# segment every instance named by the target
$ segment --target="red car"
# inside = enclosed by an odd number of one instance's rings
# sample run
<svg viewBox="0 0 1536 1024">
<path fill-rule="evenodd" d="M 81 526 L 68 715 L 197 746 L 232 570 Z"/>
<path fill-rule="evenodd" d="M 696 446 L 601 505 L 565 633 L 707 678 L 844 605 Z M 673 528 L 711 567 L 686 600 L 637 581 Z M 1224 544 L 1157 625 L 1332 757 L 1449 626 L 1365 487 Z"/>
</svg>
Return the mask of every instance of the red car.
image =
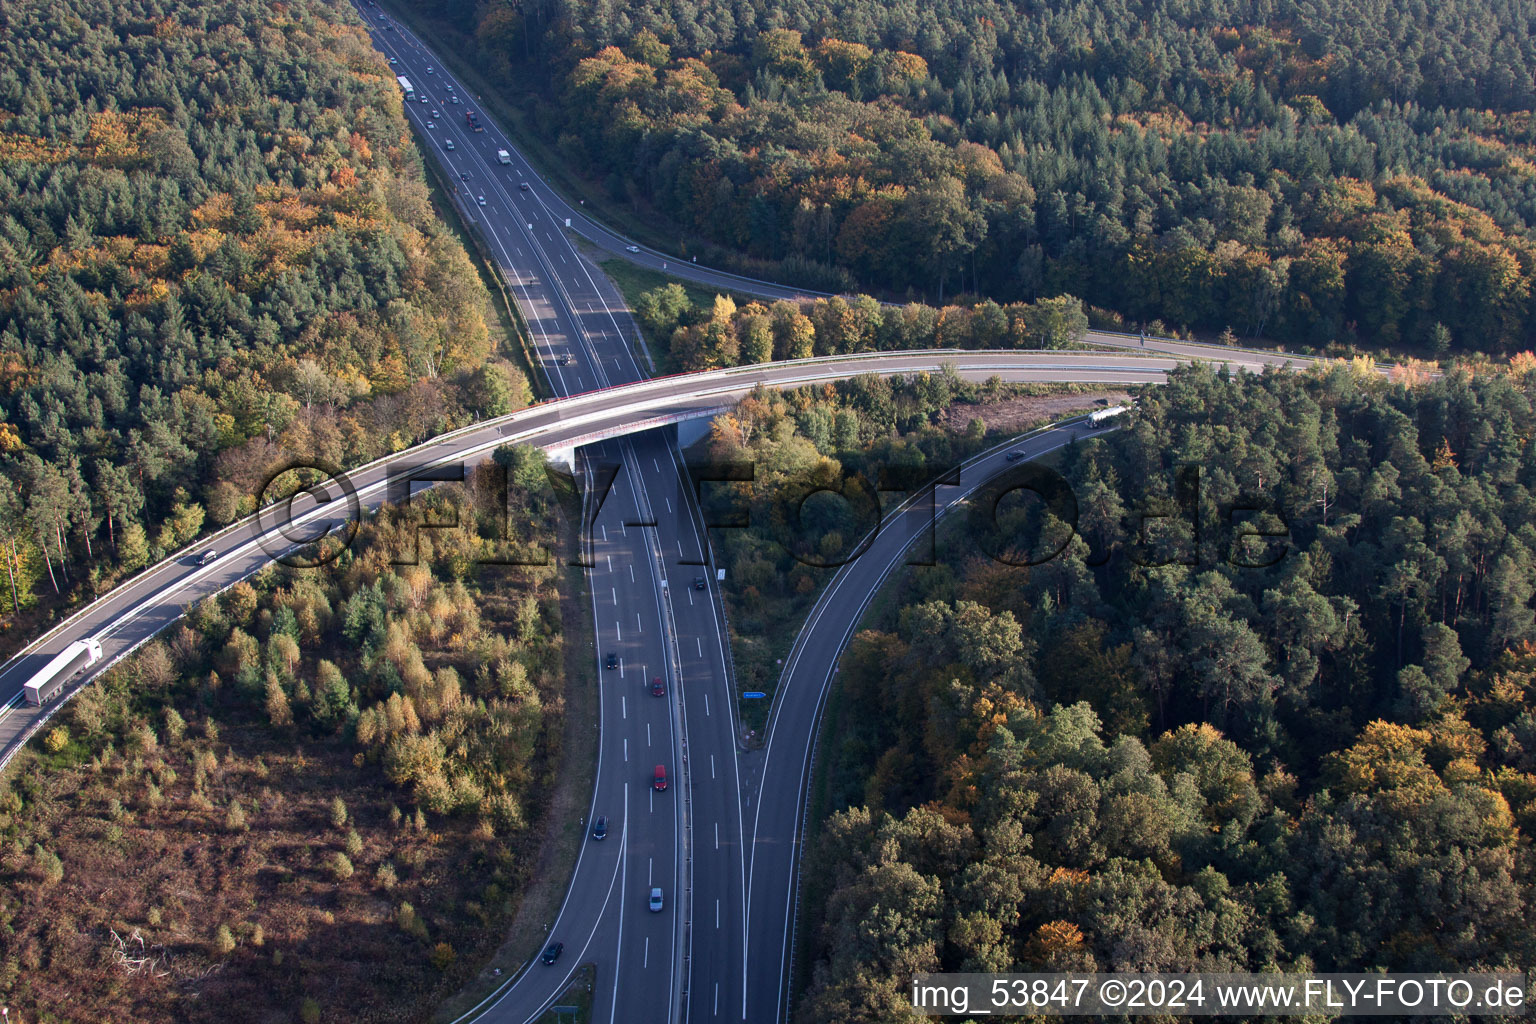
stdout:
<svg viewBox="0 0 1536 1024">
<path fill-rule="evenodd" d="M 655 768 L 653 786 L 656 791 L 665 791 L 667 788 L 667 775 L 664 765 L 657 765 Z"/>
<path fill-rule="evenodd" d="M 654 677 L 651 686 L 651 692 L 653 696 L 660 697 L 665 695 L 665 687 L 661 677 Z"/>
</svg>

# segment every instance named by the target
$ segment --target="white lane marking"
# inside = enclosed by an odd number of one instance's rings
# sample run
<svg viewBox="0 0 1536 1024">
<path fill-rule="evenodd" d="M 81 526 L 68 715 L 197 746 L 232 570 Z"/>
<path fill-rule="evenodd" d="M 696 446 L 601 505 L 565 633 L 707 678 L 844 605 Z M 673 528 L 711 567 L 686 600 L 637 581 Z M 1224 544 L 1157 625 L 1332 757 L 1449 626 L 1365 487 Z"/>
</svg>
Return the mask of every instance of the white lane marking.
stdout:
<svg viewBox="0 0 1536 1024">
<path fill-rule="evenodd" d="M 648 958 L 649 940 L 647 936 L 645 940 L 644 952 L 643 967 L 648 967 Z"/>
<path fill-rule="evenodd" d="M 660 472 L 659 468 L 659 464 L 657 460 L 653 456 L 653 467 L 658 474 Z"/>
<path fill-rule="evenodd" d="M 648 722 L 646 726 L 647 742 L 648 747 L 653 746 L 651 731 L 651 727 Z"/>
<path fill-rule="evenodd" d="M 708 694 L 705 692 L 704 697 L 706 717 L 710 717 L 710 712 L 708 700 Z"/>
<path fill-rule="evenodd" d="M 702 642 L 701 637 L 696 637 L 696 644 L 698 648 L 698 656 L 702 658 Z"/>
<path fill-rule="evenodd" d="M 668 513 L 671 514 L 673 510 L 672 509 L 669 498 L 664 498 Z"/>
<path fill-rule="evenodd" d="M 622 632 L 620 624 L 617 621 L 615 624 L 618 642 L 622 643 Z"/>
<path fill-rule="evenodd" d="M 694 601 L 692 597 L 692 589 L 690 588 L 687 592 L 691 608 L 694 604 Z"/>
<path fill-rule="evenodd" d="M 720 926 L 720 902 L 718 898 L 715 901 L 715 926 L 718 930 Z"/>
<path fill-rule="evenodd" d="M 631 579 L 631 583 L 635 583 L 634 569 L 632 563 L 629 567 L 629 570 Z"/>
<path fill-rule="evenodd" d="M 719 982 L 714 982 L 714 999 L 713 1014 L 718 1016 L 718 1006 Z"/>
<path fill-rule="evenodd" d="M 654 858 L 648 858 L 648 870 L 647 885 L 653 885 L 653 874 Z"/>
<path fill-rule="evenodd" d="M 611 593 L 613 602 L 615 606 L 617 606 L 616 593 L 616 588 L 611 588 Z"/>
<path fill-rule="evenodd" d="M 719 850 L 719 829 L 718 822 L 714 822 L 714 841 L 715 849 Z"/>
<path fill-rule="evenodd" d="M 624 760 L 627 763 L 629 759 L 628 754 L 627 742 L 627 738 L 624 738 L 623 742 Z"/>
<path fill-rule="evenodd" d="M 712 780 L 716 778 L 715 768 L 715 764 L 713 755 L 711 753 L 710 758 L 711 778 Z"/>
<path fill-rule="evenodd" d="M 621 696 L 621 717 L 627 720 L 627 697 L 622 695 Z"/>
<path fill-rule="evenodd" d="M 643 632 L 641 624 L 641 619 L 639 613 L 637 613 L 637 633 Z"/>
<path fill-rule="evenodd" d="M 611 572 L 612 568 L 611 555 L 604 556 L 607 561 L 608 571 Z"/>
<path fill-rule="evenodd" d="M 599 525 L 602 532 L 604 542 L 607 543 L 606 529 L 605 525 Z"/>
</svg>

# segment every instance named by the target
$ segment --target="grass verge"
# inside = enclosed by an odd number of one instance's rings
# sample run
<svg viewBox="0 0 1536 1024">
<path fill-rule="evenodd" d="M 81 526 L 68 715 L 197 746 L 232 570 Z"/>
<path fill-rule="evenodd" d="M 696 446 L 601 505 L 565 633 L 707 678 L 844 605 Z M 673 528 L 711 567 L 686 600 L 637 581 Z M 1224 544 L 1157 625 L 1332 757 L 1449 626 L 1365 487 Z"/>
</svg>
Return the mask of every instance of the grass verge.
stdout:
<svg viewBox="0 0 1536 1024">
<path fill-rule="evenodd" d="M 535 1024 L 587 1024 L 592 1018 L 593 991 L 595 986 L 595 966 L 589 963 L 579 967 L 572 977 L 572 982 L 555 1006 L 538 1018 Z"/>
<path fill-rule="evenodd" d="M 697 308 L 707 310 L 711 308 L 717 291 L 675 278 L 669 275 L 633 264 L 625 260 L 611 257 L 599 260 L 599 265 L 620 290 L 626 305 L 631 311 L 635 310 L 642 293 L 674 283 L 682 285 L 687 293 L 690 303 Z M 661 373 L 671 372 L 670 351 L 670 339 L 657 337 L 637 318 L 637 323 L 655 364 Z M 751 301 L 750 297 L 735 294 L 731 297 L 739 304 Z"/>
</svg>

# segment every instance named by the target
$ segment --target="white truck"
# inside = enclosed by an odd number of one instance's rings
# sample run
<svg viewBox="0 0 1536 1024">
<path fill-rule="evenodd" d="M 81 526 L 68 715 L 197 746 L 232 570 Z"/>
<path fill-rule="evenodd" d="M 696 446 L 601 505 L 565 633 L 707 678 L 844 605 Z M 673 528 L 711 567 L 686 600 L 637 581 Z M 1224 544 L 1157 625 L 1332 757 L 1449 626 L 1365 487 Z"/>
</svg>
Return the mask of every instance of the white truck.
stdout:
<svg viewBox="0 0 1536 1024">
<path fill-rule="evenodd" d="M 499 149 L 496 155 L 499 163 L 505 165 L 510 165 L 512 162 L 508 150 L 504 149 Z"/>
<path fill-rule="evenodd" d="M 1094 411 L 1087 418 L 1088 426 L 1093 429 L 1102 428 L 1115 418 L 1129 411 L 1129 406 L 1120 405 Z"/>
<path fill-rule="evenodd" d="M 397 81 L 407 102 L 413 101 L 415 97 L 415 91 L 413 86 L 409 79 L 404 76 L 397 76 Z"/>
<path fill-rule="evenodd" d="M 79 672 L 100 660 L 102 656 L 102 646 L 98 640 L 91 638 L 73 642 L 24 683 L 25 702 L 30 706 L 39 706 L 57 696 L 65 683 Z"/>
</svg>

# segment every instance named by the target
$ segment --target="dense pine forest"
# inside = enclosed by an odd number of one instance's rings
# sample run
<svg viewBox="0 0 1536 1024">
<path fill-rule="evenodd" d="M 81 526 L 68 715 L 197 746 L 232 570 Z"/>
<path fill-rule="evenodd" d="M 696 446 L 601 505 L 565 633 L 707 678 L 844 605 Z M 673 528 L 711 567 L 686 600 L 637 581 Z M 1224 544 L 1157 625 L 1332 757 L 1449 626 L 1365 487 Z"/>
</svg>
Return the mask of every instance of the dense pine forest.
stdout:
<svg viewBox="0 0 1536 1024">
<path fill-rule="evenodd" d="M 527 384 L 515 369 L 490 360 L 501 339 L 484 286 L 460 243 L 435 216 L 390 70 L 349 11 L 312 0 L 281 4 L 26 0 L 8 5 L 0 46 L 0 546 L 4 613 L 14 613 L 34 597 L 103 585 L 247 510 L 267 471 L 295 453 L 337 464 L 376 457 L 460 421 L 527 401 Z"/>
<path fill-rule="evenodd" d="M 1320 345 L 1335 340 L 1426 351 L 1516 351 L 1531 344 L 1536 178 L 1531 169 L 1536 55 L 1530 0 L 1473 0 L 1407 5 L 1371 0 L 1250 0 L 897 3 L 551 0 L 506 4 L 416 0 L 419 9 L 458 25 L 491 80 L 526 92 L 536 129 L 595 184 L 726 252 L 746 254 L 740 265 L 839 291 L 856 285 L 936 301 L 963 290 L 1004 302 L 1070 294 L 1138 321 Z"/>
<path fill-rule="evenodd" d="M 826 730 L 829 773 L 806 869 L 805 916 L 813 962 L 796 1018 L 808 1022 L 916 1020 L 902 986 L 914 970 L 1526 970 L 1536 957 L 1529 920 L 1536 909 L 1536 613 L 1533 608 L 1536 371 L 1528 358 L 1508 370 L 1396 384 L 1339 363 L 1300 375 L 1233 376 L 1193 367 L 1143 396 L 1130 429 L 1067 450 L 1061 469 L 1076 495 L 1076 531 L 1038 502 L 1003 503 L 998 525 L 981 516 L 954 526 L 945 565 L 909 570 L 884 610 L 844 656 Z"/>
</svg>

